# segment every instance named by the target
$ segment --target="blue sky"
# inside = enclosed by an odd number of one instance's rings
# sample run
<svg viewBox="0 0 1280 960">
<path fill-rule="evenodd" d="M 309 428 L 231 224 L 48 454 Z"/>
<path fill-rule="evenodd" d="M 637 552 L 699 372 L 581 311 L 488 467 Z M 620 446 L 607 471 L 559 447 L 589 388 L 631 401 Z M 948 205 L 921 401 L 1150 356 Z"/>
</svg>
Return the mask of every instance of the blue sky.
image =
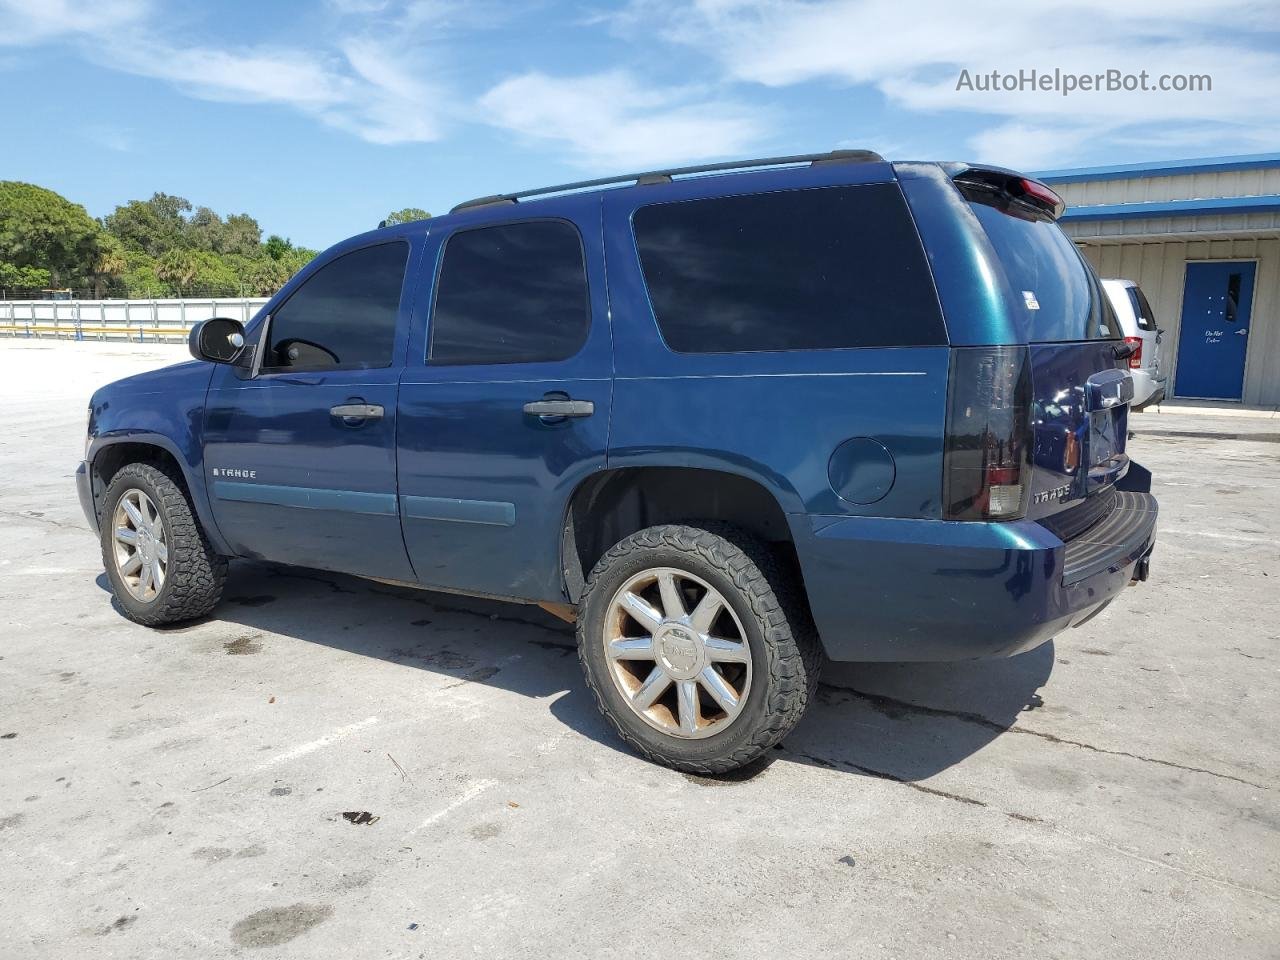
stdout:
<svg viewBox="0 0 1280 960">
<path fill-rule="evenodd" d="M 116 204 L 164 190 L 226 213 L 251 212 L 268 231 L 319 248 L 372 226 L 391 209 L 417 205 L 437 213 L 473 196 L 668 164 L 866 146 L 895 159 L 976 159 L 1029 169 L 1280 150 L 1280 23 L 1273 1 L 1106 0 L 1038 5 L 930 0 L 632 0 L 623 3 L 420 0 L 0 0 L 0 85 L 8 129 L 0 176 L 47 185 L 103 216 Z M 959 73 L 1033 69 L 1091 73 L 1108 70 L 1209 74 L 1212 92 L 1079 93 L 957 91 Z"/>
</svg>

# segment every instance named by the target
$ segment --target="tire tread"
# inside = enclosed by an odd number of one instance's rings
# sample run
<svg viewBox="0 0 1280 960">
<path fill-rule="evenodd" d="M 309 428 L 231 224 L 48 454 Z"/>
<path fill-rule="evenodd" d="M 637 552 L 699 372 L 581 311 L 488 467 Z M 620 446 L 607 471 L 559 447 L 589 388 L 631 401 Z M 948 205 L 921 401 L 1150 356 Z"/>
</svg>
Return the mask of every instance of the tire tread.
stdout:
<svg viewBox="0 0 1280 960">
<path fill-rule="evenodd" d="M 182 480 L 165 464 L 134 462 L 123 466 L 112 477 L 104 500 L 109 505 L 102 521 L 104 529 L 102 538 L 103 558 L 110 571 L 114 563 L 108 531 L 120 487 L 138 480 L 147 482 L 159 497 L 159 506 L 168 530 L 168 545 L 170 553 L 165 589 L 156 604 L 138 611 L 122 601 L 120 606 L 129 618 L 148 626 L 158 626 L 197 619 L 209 613 L 219 603 L 227 572 L 227 561 L 213 549 L 192 509 Z"/>
<path fill-rule="evenodd" d="M 638 740 L 608 706 L 586 661 L 587 618 L 580 616 L 577 625 L 578 654 L 589 686 L 599 708 L 620 736 L 631 748 L 652 761 L 690 773 L 709 775 L 724 774 L 755 760 L 783 739 L 801 718 L 817 685 L 822 655 L 798 578 L 765 543 L 731 525 L 710 521 L 652 526 L 627 537 L 606 551 L 590 573 L 583 596 L 588 597 L 608 570 L 634 556 L 663 547 L 694 554 L 729 577 L 761 627 L 769 675 L 764 722 L 757 725 L 746 742 L 734 750 L 712 760 L 690 760 L 664 752 Z"/>
</svg>

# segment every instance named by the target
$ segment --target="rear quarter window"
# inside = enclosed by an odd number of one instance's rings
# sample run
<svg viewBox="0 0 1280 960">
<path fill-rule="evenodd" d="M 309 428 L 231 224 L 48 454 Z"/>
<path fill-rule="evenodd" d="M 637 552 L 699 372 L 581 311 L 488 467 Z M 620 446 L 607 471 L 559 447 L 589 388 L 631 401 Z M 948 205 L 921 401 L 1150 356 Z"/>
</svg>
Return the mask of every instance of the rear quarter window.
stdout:
<svg viewBox="0 0 1280 960">
<path fill-rule="evenodd" d="M 1143 331 L 1153 332 L 1157 330 L 1157 325 L 1152 308 L 1141 289 L 1135 286 L 1127 288 L 1128 295 L 1134 311 L 1138 328 Z"/>
<path fill-rule="evenodd" d="M 946 344 L 946 333 L 928 265 L 901 192 L 894 182 L 788 191 L 653 204 L 636 210 L 632 224 L 646 285 L 661 334 L 670 349 L 685 353 L 749 352 Z"/>
</svg>

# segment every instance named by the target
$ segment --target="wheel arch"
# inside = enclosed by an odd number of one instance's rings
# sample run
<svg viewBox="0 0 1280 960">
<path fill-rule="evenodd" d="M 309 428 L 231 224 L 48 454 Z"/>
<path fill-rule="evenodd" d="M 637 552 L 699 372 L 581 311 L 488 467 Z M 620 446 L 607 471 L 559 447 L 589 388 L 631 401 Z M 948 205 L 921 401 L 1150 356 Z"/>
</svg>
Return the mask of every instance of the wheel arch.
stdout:
<svg viewBox="0 0 1280 960">
<path fill-rule="evenodd" d="M 95 511 L 100 521 L 102 514 L 102 500 L 113 476 L 124 466 L 130 463 L 148 463 L 169 468 L 175 473 L 188 497 L 207 538 L 217 551 L 224 556 L 230 553 L 215 524 L 202 479 L 171 440 L 163 435 L 150 433 L 127 433 L 114 436 L 99 437 L 90 450 L 86 458 L 90 474 L 90 487 Z"/>
<path fill-rule="evenodd" d="M 641 529 L 659 524 L 716 520 L 737 527 L 774 546 L 787 562 L 795 563 L 794 544 L 786 511 L 776 495 L 759 479 L 728 470 L 678 465 L 654 464 L 619 467 L 595 472 L 578 483 L 568 501 L 562 524 L 560 558 L 565 594 L 573 604 L 580 600 L 589 570 L 611 546 Z"/>
</svg>

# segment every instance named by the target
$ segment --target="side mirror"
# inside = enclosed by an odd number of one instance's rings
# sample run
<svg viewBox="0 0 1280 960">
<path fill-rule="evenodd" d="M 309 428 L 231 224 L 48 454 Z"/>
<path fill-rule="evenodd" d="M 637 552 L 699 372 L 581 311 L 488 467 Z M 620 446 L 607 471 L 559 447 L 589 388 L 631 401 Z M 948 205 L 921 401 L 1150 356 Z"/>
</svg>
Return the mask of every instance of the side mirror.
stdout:
<svg viewBox="0 0 1280 960">
<path fill-rule="evenodd" d="M 239 321 L 227 318 L 213 318 L 195 324 L 189 333 L 189 350 L 196 359 L 225 364 L 235 363 L 243 354 L 245 346 L 244 327 Z"/>
</svg>

